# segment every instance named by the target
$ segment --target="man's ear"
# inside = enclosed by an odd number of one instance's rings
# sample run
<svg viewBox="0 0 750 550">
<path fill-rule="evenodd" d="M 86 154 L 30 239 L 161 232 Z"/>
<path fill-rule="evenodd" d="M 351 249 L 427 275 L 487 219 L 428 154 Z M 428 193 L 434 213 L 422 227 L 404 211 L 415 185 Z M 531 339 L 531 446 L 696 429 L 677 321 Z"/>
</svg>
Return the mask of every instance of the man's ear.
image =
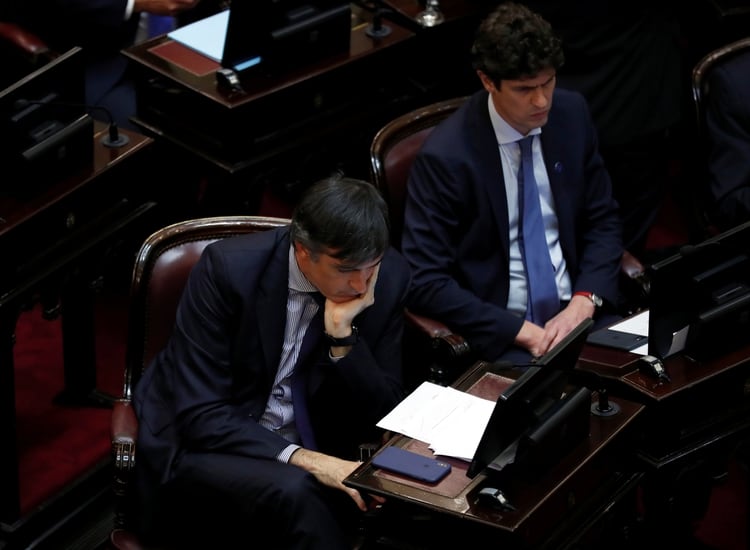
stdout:
<svg viewBox="0 0 750 550">
<path fill-rule="evenodd" d="M 496 91 L 497 91 L 497 87 L 492 80 L 492 79 L 480 70 L 475 70 L 484 88 L 487 92 L 491 94 Z"/>
</svg>

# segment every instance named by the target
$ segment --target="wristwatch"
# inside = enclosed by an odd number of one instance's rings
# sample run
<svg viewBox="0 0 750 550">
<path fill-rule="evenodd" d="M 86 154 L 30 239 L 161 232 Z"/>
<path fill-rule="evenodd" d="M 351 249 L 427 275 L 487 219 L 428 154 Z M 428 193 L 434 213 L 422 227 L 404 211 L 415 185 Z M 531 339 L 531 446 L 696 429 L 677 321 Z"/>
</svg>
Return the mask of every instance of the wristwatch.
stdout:
<svg viewBox="0 0 750 550">
<path fill-rule="evenodd" d="M 326 333 L 326 335 L 332 347 L 343 347 L 352 346 L 358 342 L 358 330 L 356 326 L 352 324 L 351 329 L 351 333 L 349 336 L 341 338 L 337 338 Z"/>
<path fill-rule="evenodd" d="M 586 291 L 578 291 L 574 292 L 573 296 L 583 296 L 589 299 L 593 304 L 597 308 L 603 306 L 603 301 L 601 297 L 596 294 L 592 292 Z"/>
</svg>

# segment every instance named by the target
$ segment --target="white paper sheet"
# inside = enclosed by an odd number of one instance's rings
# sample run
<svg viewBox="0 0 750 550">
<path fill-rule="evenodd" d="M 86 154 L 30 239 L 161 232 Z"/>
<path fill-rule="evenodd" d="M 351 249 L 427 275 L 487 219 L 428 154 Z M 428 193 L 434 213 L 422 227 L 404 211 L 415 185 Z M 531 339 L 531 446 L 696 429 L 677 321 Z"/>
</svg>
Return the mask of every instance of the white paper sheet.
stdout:
<svg viewBox="0 0 750 550">
<path fill-rule="evenodd" d="M 426 442 L 435 454 L 468 460 L 472 459 L 495 405 L 494 401 L 477 397 L 450 387 L 445 387 L 429 382 L 424 382 L 409 395 L 377 424 L 381 428 Z"/>
</svg>

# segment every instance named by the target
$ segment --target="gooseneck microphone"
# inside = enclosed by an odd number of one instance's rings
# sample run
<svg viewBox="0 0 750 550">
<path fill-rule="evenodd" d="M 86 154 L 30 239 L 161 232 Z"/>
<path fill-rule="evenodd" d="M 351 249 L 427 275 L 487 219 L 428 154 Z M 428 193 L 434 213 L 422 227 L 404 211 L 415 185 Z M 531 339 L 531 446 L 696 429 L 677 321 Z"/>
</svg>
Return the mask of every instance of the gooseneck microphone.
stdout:
<svg viewBox="0 0 750 550">
<path fill-rule="evenodd" d="M 88 111 L 93 110 L 98 110 L 104 113 L 108 120 L 108 133 L 102 137 L 100 141 L 104 146 L 114 148 L 122 147 L 130 142 L 129 137 L 119 132 L 118 126 L 109 110 L 102 106 L 79 103 L 58 101 L 54 100 L 55 94 L 49 94 L 53 97 L 48 96 L 39 100 L 20 99 L 14 102 L 14 106 L 20 116 L 25 115 L 32 106 L 66 107 L 71 108 L 82 108 Z"/>
</svg>

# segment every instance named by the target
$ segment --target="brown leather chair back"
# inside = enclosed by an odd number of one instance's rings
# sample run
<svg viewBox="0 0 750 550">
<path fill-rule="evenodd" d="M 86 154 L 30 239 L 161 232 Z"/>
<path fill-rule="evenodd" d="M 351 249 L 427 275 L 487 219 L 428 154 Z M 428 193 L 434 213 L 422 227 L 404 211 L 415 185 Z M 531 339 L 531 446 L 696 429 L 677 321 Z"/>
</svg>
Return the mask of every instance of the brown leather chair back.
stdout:
<svg viewBox="0 0 750 550">
<path fill-rule="evenodd" d="M 376 185 L 388 204 L 391 229 L 391 242 L 395 248 L 400 249 L 408 176 L 415 157 L 433 128 L 457 109 L 468 98 L 460 97 L 435 103 L 416 109 L 390 121 L 377 132 L 370 146 L 370 167 L 372 183 Z M 466 340 L 443 323 L 406 310 L 405 355 L 405 364 L 409 365 L 405 382 L 408 388 L 421 382 L 427 377 L 430 381 L 448 385 L 469 366 L 474 358 Z"/>
<path fill-rule="evenodd" d="M 189 274 L 205 248 L 211 243 L 223 238 L 275 228 L 289 223 L 288 219 L 256 216 L 226 216 L 188 220 L 165 227 L 152 234 L 142 245 L 136 258 L 132 279 L 127 354 L 127 366 L 134 378 L 133 384 L 157 352 L 163 348 L 171 333 L 175 318 L 177 306 Z M 125 394 L 129 399 L 131 387 L 127 387 Z"/>
<path fill-rule="evenodd" d="M 110 537 L 111 546 L 119 550 L 137 550 L 143 548 L 135 534 L 128 530 L 128 509 L 130 477 L 136 460 L 136 445 L 138 430 L 138 422 L 132 407 L 132 395 L 134 387 L 153 358 L 166 344 L 175 321 L 177 306 L 191 270 L 208 244 L 224 238 L 271 229 L 289 224 L 289 219 L 257 216 L 226 216 L 188 220 L 170 225 L 155 232 L 144 241 L 136 257 L 131 283 L 125 373 L 122 396 L 114 403 L 111 424 L 112 456 L 114 465 L 113 490 L 115 497 L 115 525 Z"/>
<path fill-rule="evenodd" d="M 690 189 L 690 221 L 692 225 L 693 236 L 692 240 L 697 241 L 702 240 L 718 233 L 717 225 L 721 225 L 720 220 L 713 220 L 707 207 L 712 201 L 709 191 L 708 151 L 710 146 L 710 140 L 706 126 L 706 110 L 711 91 L 711 76 L 712 71 L 743 51 L 750 49 L 750 36 L 722 46 L 710 52 L 698 61 L 693 68 L 691 78 L 692 97 L 695 110 L 697 135 L 694 152 L 691 156 L 691 162 L 696 164 L 689 169 L 696 179 Z"/>
<path fill-rule="evenodd" d="M 716 49 L 706 55 L 696 63 L 692 71 L 692 83 L 691 81 L 692 94 L 699 131 L 702 131 L 705 123 L 705 103 L 707 98 L 710 93 L 709 76 L 713 69 L 735 55 L 745 50 L 750 49 L 750 36 L 733 42 Z"/>
<path fill-rule="evenodd" d="M 388 205 L 391 223 L 391 234 L 393 246 L 400 249 L 400 241 L 402 232 L 407 181 L 414 158 L 432 129 L 464 103 L 467 97 L 459 97 L 427 105 L 405 114 L 386 124 L 374 137 L 370 150 L 370 166 L 372 182 L 380 189 Z"/>
</svg>

